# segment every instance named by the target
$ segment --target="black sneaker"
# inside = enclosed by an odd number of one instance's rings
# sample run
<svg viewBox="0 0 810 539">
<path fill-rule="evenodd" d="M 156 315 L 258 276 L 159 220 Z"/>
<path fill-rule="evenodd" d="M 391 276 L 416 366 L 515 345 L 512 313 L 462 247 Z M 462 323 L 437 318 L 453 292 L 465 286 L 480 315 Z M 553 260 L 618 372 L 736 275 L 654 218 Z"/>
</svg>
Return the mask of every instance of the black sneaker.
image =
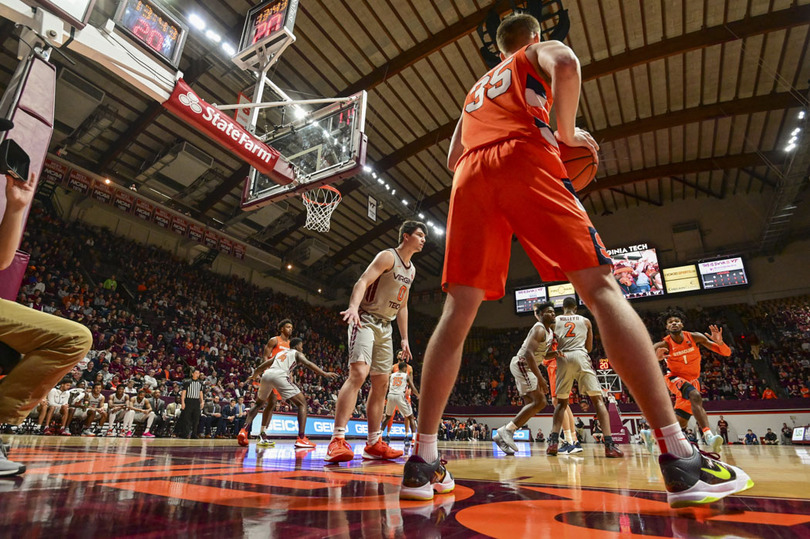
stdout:
<svg viewBox="0 0 810 539">
<path fill-rule="evenodd" d="M 0 443 L 0 476 L 9 476 L 23 474 L 26 470 L 25 465 L 8 460 L 8 445 L 6 444 Z"/>
<path fill-rule="evenodd" d="M 746 473 L 739 468 L 720 461 L 718 454 L 706 453 L 693 448 L 693 456 L 685 458 L 680 458 L 668 453 L 659 456 L 659 462 L 667 491 L 667 500 L 673 508 L 712 503 L 732 494 L 744 491 L 752 487 L 754 483 Z"/>
<path fill-rule="evenodd" d="M 434 496 L 434 491 L 438 494 L 444 494 L 454 491 L 455 483 L 451 473 L 445 467 L 446 461 L 438 458 L 430 464 L 417 455 L 412 455 L 405 464 L 400 494 L 400 499 L 413 500 L 432 500 Z"/>
</svg>

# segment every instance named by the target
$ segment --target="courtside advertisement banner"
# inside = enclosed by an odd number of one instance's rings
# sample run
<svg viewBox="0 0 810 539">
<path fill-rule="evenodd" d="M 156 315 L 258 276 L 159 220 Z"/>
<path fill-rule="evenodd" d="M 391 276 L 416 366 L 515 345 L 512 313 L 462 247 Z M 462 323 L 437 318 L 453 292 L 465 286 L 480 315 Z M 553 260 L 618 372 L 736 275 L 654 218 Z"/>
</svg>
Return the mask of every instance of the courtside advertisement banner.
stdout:
<svg viewBox="0 0 810 539">
<path fill-rule="evenodd" d="M 298 422 L 296 416 L 291 414 L 274 414 L 267 433 L 272 436 L 298 436 Z M 334 419 L 322 417 L 308 417 L 305 429 L 306 436 L 312 436 L 331 437 L 334 427 Z M 368 437 L 368 426 L 366 420 L 350 420 L 347 426 L 346 437 Z M 404 424 L 400 423 L 394 423 L 391 428 L 390 437 L 401 439 L 405 436 Z M 250 431 L 251 435 L 259 435 L 261 428 L 262 418 L 260 413 L 252 423 Z"/>
<path fill-rule="evenodd" d="M 233 153 L 238 158 L 244 161 L 280 185 L 290 184 L 295 177 L 292 167 L 286 160 L 282 159 L 278 151 L 268 146 L 249 133 L 229 115 L 204 101 L 195 93 L 185 81 L 179 79 L 171 96 L 163 105 L 177 116 L 210 137 L 214 141 Z"/>
</svg>

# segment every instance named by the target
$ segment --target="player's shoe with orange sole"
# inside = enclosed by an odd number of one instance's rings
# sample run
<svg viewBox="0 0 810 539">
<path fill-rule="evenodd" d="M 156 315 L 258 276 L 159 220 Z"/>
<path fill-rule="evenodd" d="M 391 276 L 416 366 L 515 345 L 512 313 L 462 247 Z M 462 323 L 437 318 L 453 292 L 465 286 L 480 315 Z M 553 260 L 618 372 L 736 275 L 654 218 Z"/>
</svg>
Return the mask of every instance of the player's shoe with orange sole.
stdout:
<svg viewBox="0 0 810 539">
<path fill-rule="evenodd" d="M 238 444 L 241 446 L 248 446 L 249 444 L 249 435 L 246 429 L 244 428 L 239 431 L 237 438 Z"/>
<path fill-rule="evenodd" d="M 429 464 L 417 455 L 412 455 L 405 464 L 400 494 L 400 499 L 425 501 L 433 499 L 434 494 L 444 494 L 454 491 L 455 483 L 452 475 L 445 467 L 446 461 L 439 458 Z"/>
<path fill-rule="evenodd" d="M 400 457 L 404 454 L 403 451 L 394 449 L 389 446 L 380 438 L 374 445 L 366 445 L 363 452 L 363 458 L 373 460 L 392 460 Z"/>
<path fill-rule="evenodd" d="M 324 460 L 331 463 L 346 462 L 350 461 L 354 459 L 354 454 L 350 445 L 346 442 L 345 438 L 334 438 L 329 444 L 327 450 L 327 454 Z"/>
<path fill-rule="evenodd" d="M 294 444 L 296 448 L 314 448 L 317 446 L 309 441 L 308 437 L 304 436 L 305 437 L 298 437 L 296 440 L 295 444 Z"/>
</svg>

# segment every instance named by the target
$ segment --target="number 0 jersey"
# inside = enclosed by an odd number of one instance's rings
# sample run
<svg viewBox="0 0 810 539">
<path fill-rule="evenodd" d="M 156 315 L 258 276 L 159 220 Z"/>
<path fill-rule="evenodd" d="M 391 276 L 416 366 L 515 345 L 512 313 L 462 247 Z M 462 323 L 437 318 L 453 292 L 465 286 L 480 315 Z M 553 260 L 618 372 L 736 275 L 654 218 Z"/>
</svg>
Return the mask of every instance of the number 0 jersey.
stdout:
<svg viewBox="0 0 810 539">
<path fill-rule="evenodd" d="M 408 293 L 417 271 L 412 261 L 409 266 L 404 264 L 396 249 L 389 249 L 394 255 L 394 264 L 391 269 L 381 274 L 375 282 L 369 285 L 359 307 L 360 311 L 368 313 L 382 319 L 390 321 L 396 317 L 402 304 L 406 301 Z"/>
<path fill-rule="evenodd" d="M 509 139 L 522 138 L 541 139 L 554 148 L 559 148 L 549 123 L 549 112 L 553 102 L 550 88 L 532 65 L 526 56 L 526 46 L 493 68 L 475 84 L 467 95 L 463 110 L 461 141 L 466 153 L 481 147 Z"/>
<path fill-rule="evenodd" d="M 574 351 L 584 351 L 587 355 L 586 342 L 588 329 L 586 322 L 586 318 L 580 315 L 572 314 L 574 315 L 561 315 L 556 317 L 555 327 L 554 332 L 557 338 L 558 344 L 558 350 L 561 352 Z"/>
</svg>

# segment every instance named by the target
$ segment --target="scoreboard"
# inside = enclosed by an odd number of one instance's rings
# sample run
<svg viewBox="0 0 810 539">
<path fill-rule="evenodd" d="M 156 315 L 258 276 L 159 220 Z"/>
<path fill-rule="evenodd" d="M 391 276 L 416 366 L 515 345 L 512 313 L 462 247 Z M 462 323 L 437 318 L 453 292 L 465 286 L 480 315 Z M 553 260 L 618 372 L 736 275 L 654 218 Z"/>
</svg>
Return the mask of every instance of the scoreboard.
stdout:
<svg viewBox="0 0 810 539">
<path fill-rule="evenodd" d="M 704 289 L 712 289 L 746 285 L 748 282 L 742 259 L 739 257 L 707 262 L 698 264 L 702 284 Z"/>
<path fill-rule="evenodd" d="M 546 286 L 538 286 L 530 288 L 515 290 L 515 307 L 516 313 L 529 313 L 533 312 L 533 307 L 536 302 L 545 302 L 547 298 Z"/>
</svg>

